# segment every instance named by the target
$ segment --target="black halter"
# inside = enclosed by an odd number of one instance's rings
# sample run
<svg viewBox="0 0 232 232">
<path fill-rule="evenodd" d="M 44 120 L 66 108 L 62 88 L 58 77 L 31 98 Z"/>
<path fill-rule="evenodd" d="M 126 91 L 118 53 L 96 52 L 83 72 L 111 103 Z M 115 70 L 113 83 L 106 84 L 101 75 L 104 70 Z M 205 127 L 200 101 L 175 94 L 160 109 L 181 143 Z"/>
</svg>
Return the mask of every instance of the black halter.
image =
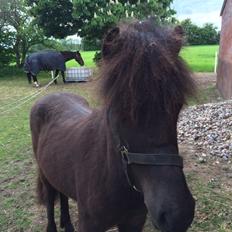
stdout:
<svg viewBox="0 0 232 232">
<path fill-rule="evenodd" d="M 128 166 L 132 164 L 140 165 L 157 166 L 174 166 L 178 167 L 183 168 L 183 158 L 177 154 L 153 154 L 135 153 L 129 152 L 125 146 L 121 146 L 119 151 L 120 151 L 122 159 L 123 167 L 126 176 L 129 184 L 132 188 L 139 192 L 141 192 L 133 183 L 130 178 L 128 170 Z"/>
<path fill-rule="evenodd" d="M 124 145 L 120 150 L 122 157 L 123 160 L 127 162 L 128 165 L 133 164 L 142 165 L 146 165 L 165 166 L 175 166 L 183 168 L 183 161 L 182 157 L 177 154 L 152 154 L 136 153 L 128 152 L 128 151 Z"/>
<path fill-rule="evenodd" d="M 115 127 L 110 121 L 110 112 L 108 112 L 108 121 L 111 128 L 113 137 L 116 143 L 118 148 L 121 155 L 123 167 L 126 176 L 129 184 L 134 189 L 139 192 L 140 192 L 132 182 L 128 172 L 128 166 L 134 164 L 138 165 L 159 166 L 173 166 L 183 168 L 183 158 L 177 153 L 173 154 L 169 154 L 163 153 L 162 154 L 158 153 L 153 154 L 139 153 L 135 153 L 129 152 L 127 147 L 124 145 L 122 145 L 122 140 Z"/>
</svg>

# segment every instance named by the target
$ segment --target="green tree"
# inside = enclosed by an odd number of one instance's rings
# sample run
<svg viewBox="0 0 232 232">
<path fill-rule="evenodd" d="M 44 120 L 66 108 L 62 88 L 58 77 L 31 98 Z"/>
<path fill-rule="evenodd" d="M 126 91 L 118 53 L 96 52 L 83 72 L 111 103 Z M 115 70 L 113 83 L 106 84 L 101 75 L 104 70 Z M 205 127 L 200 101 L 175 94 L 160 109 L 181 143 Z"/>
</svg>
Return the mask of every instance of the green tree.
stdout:
<svg viewBox="0 0 232 232">
<path fill-rule="evenodd" d="M 52 0 L 28 0 L 29 5 L 32 7 L 31 12 L 36 19 L 35 19 L 39 26 L 43 28 L 47 36 L 53 36 L 57 38 L 63 38 L 68 35 L 78 33 L 81 37 L 91 41 L 96 39 L 97 40 L 101 39 L 105 32 L 119 21 L 125 18 L 134 18 L 142 19 L 149 16 L 154 16 L 161 21 L 172 21 L 175 11 L 169 7 L 173 0 L 119 0 Z"/>
<path fill-rule="evenodd" d="M 7 65 L 12 61 L 13 55 L 12 43 L 13 43 L 12 33 L 11 33 L 5 28 L 6 16 L 5 11 L 1 10 L 1 7 L 0 9 L 0 67 Z M 2 2 L 2 8 L 5 8 L 5 2 Z"/>
<path fill-rule="evenodd" d="M 217 28 L 212 24 L 208 23 L 207 22 L 204 26 L 200 27 L 193 23 L 192 23 L 190 19 L 186 19 L 181 22 L 181 24 L 185 32 L 186 36 L 187 43 L 191 45 L 201 45 L 214 44 L 218 44 L 219 42 L 219 32 L 217 32 Z"/>
<path fill-rule="evenodd" d="M 44 38 L 42 30 L 36 25 L 33 23 L 32 19 L 28 14 L 28 9 L 25 4 L 25 0 L 3 0 L 3 2 L 0 6 L 0 15 L 4 16 L 2 20 L 1 25 L 2 31 L 4 35 L 3 37 L 8 38 L 11 43 L 4 43 L 6 47 L 11 48 L 14 54 L 16 63 L 18 67 L 22 67 L 23 63 L 24 63 L 25 57 L 30 47 L 35 44 L 43 42 Z"/>
<path fill-rule="evenodd" d="M 14 54 L 12 45 L 13 43 L 13 34 L 11 32 L 7 31 L 2 27 L 0 27 L 0 67 L 7 65 L 11 62 L 14 61 Z"/>
<path fill-rule="evenodd" d="M 190 19 L 186 19 L 181 22 L 181 26 L 182 26 L 185 32 L 187 43 L 191 45 L 195 45 L 199 44 L 201 36 L 200 35 L 200 30 L 198 26 L 192 23 Z"/>
<path fill-rule="evenodd" d="M 40 26 L 39 27 L 43 28 L 44 34 L 49 37 L 54 36 L 52 37 L 59 38 L 63 38 L 69 35 L 75 34 L 78 29 L 80 25 L 79 25 L 77 20 L 73 18 L 72 14 L 73 12 L 73 5 L 71 0 L 27 0 L 27 4 L 31 7 L 30 11 L 31 15 L 35 18 L 35 23 Z"/>
<path fill-rule="evenodd" d="M 219 42 L 219 37 L 220 37 L 218 32 L 217 31 L 217 27 L 216 27 L 211 23 L 206 23 L 201 29 L 202 44 L 218 44 Z"/>
</svg>

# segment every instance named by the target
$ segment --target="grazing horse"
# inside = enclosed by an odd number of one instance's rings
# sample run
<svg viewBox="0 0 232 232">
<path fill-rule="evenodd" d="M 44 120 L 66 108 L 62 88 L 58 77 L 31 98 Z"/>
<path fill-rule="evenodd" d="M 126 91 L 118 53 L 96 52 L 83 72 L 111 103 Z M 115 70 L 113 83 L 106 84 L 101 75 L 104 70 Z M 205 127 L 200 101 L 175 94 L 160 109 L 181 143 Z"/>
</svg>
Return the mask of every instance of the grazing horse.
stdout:
<svg viewBox="0 0 232 232">
<path fill-rule="evenodd" d="M 66 51 L 59 52 L 55 51 L 43 51 L 39 52 L 33 53 L 31 55 L 27 56 L 27 57 L 24 64 L 24 70 L 27 74 L 27 78 L 30 85 L 32 78 L 36 87 L 39 87 L 39 85 L 36 77 L 41 70 L 52 71 L 52 78 L 54 78 L 54 74 L 53 71 L 55 71 L 55 77 L 57 77 L 59 73 L 60 70 L 63 78 L 63 82 L 65 83 L 65 77 L 64 72 L 66 69 L 65 62 L 74 59 L 82 66 L 84 65 L 84 62 L 79 51 L 76 52 Z M 54 81 L 56 85 L 57 84 L 57 80 L 55 79 Z"/>
<path fill-rule="evenodd" d="M 148 212 L 154 226 L 163 232 L 186 232 L 194 217 L 195 202 L 187 185 L 183 170 L 183 161 L 178 151 L 177 134 L 177 121 L 179 113 L 188 96 L 194 94 L 195 85 L 187 68 L 178 55 L 182 45 L 182 27 L 169 28 L 158 26 L 151 19 L 123 24 L 110 30 L 104 38 L 102 48 L 102 63 L 100 69 L 100 91 L 102 99 L 102 106 L 99 110 L 90 108 L 86 100 L 79 96 L 67 93 L 58 93 L 49 95 L 39 100 L 33 107 L 31 111 L 30 122 L 33 147 L 38 168 L 38 181 L 37 190 L 39 199 L 47 208 L 48 232 L 58 231 L 54 219 L 54 201 L 59 196 L 61 208 L 60 225 L 67 232 L 75 231 L 70 220 L 68 198 L 76 199 L 78 208 L 78 232 L 103 232 L 115 226 L 122 232 L 141 232 Z"/>
</svg>

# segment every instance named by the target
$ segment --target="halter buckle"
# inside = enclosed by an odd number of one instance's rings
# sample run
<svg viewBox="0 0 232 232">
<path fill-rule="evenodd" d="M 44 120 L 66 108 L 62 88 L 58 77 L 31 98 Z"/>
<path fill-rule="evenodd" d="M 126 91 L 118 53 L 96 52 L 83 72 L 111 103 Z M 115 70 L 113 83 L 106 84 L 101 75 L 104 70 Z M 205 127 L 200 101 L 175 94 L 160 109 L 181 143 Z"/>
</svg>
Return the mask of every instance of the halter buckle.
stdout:
<svg viewBox="0 0 232 232">
<path fill-rule="evenodd" d="M 128 150 L 125 146 L 121 146 L 120 150 L 122 158 L 124 161 L 128 162 Z"/>
</svg>

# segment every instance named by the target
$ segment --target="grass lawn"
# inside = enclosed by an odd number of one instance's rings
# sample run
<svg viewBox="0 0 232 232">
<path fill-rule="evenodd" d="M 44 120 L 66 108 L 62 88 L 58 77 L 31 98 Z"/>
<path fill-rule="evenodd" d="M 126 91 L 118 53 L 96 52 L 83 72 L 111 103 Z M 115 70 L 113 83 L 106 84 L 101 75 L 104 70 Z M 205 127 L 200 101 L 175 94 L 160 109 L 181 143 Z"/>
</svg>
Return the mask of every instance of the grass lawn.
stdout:
<svg viewBox="0 0 232 232">
<path fill-rule="evenodd" d="M 90 67 L 91 67 L 91 68 L 96 66 L 93 60 L 95 53 L 95 51 L 83 51 L 82 50 L 81 55 L 85 63 L 85 66 Z M 67 62 L 67 67 L 74 67 L 78 66 L 79 68 L 79 64 L 76 64 L 78 63 L 74 60 L 70 60 L 72 61 Z"/>
<path fill-rule="evenodd" d="M 192 71 L 197 72 L 214 72 L 215 52 L 218 51 L 219 47 L 218 45 L 207 45 L 205 46 L 194 46 L 184 47 L 181 53 L 181 55 L 188 65 Z"/>
<path fill-rule="evenodd" d="M 0 181 L 0 231 L 9 232 L 38 232 L 45 231 L 46 221 L 46 213 L 43 207 L 39 207 L 36 203 L 35 191 L 36 169 L 35 163 L 33 159 L 29 126 L 29 116 L 30 108 L 36 99 L 32 99 L 25 104 L 14 110 L 7 113 L 3 111 L 18 105 L 17 99 L 20 99 L 38 91 L 27 84 L 24 74 L 20 72 L 15 77 L 13 72 L 9 78 L 0 78 L 0 91 L 1 95 L 0 102 Z M 232 232 L 231 217 L 232 213 L 231 204 L 231 198 L 226 197 L 232 194 L 230 190 L 225 188 L 222 182 L 209 182 L 209 177 L 205 178 L 198 174 L 203 167 L 207 170 L 209 164 L 198 165 L 197 170 L 186 169 L 187 178 L 194 195 L 197 200 L 196 216 L 190 232 Z M 87 83 L 73 84 L 63 84 L 61 80 L 57 80 L 59 84 L 50 86 L 47 91 L 43 92 L 40 97 L 49 93 L 60 91 L 70 92 L 79 94 L 83 96 L 89 101 L 92 106 L 98 106 L 99 102 L 94 93 L 96 88 L 95 81 Z M 40 82 L 43 86 L 48 83 L 48 73 L 41 73 L 39 77 Z M 72 220 L 77 224 L 75 203 L 71 203 L 71 210 Z M 150 232 L 154 231 L 148 224 L 143 231 Z M 59 216 L 57 215 L 56 219 L 58 223 Z M 87 54 L 91 56 L 91 52 Z"/>
<path fill-rule="evenodd" d="M 207 45 L 205 46 L 192 46 L 184 47 L 182 50 L 181 55 L 188 65 L 190 69 L 194 72 L 214 72 L 215 52 L 218 51 L 219 46 L 217 45 Z M 95 62 L 94 64 L 93 59 L 95 52 L 96 51 L 82 51 L 81 54 L 84 60 L 87 67 L 95 67 Z M 67 63 L 67 67 L 72 67 L 79 66 L 76 62 L 76 61 L 72 60 Z"/>
</svg>

